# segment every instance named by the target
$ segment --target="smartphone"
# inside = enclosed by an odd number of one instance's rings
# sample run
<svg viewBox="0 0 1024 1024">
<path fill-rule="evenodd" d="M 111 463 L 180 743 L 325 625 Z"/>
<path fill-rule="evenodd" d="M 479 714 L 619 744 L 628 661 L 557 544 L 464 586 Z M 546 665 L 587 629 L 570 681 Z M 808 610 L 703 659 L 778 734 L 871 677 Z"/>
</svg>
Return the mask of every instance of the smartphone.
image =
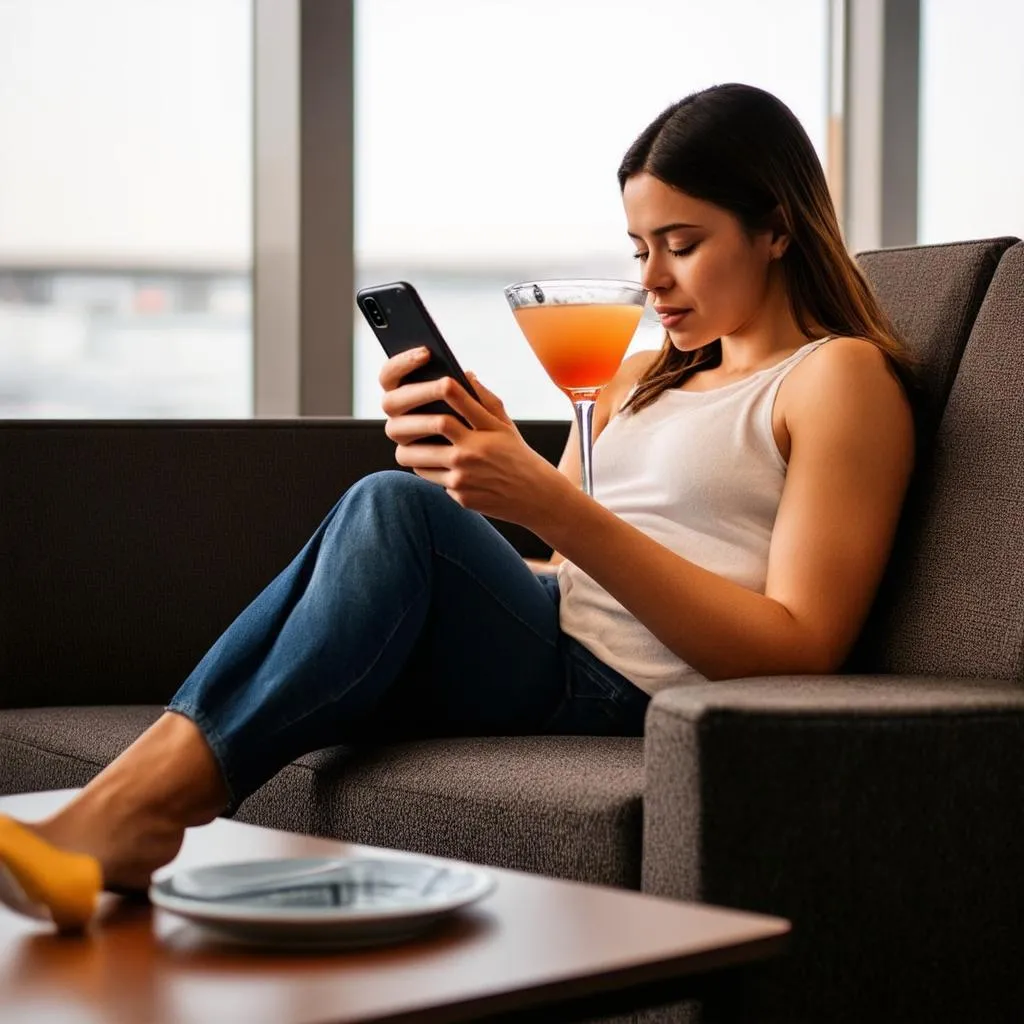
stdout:
<svg viewBox="0 0 1024 1024">
<path fill-rule="evenodd" d="M 426 346 L 431 353 L 430 361 L 403 377 L 403 384 L 435 380 L 448 376 L 457 381 L 474 399 L 479 400 L 472 386 L 431 317 L 415 288 L 406 281 L 361 288 L 356 295 L 357 305 L 387 355 L 393 356 L 412 348 Z M 445 402 L 438 400 L 412 410 L 417 413 L 451 414 L 466 426 L 470 425 Z M 446 438 L 437 435 L 421 439 L 418 443 L 450 443 Z"/>
</svg>

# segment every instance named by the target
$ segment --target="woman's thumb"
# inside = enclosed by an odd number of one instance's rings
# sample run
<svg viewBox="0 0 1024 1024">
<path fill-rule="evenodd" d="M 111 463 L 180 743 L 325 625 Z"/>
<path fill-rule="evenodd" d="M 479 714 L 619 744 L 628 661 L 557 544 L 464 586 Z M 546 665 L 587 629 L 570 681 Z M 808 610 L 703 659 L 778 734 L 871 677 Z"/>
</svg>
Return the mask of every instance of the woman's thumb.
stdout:
<svg viewBox="0 0 1024 1024">
<path fill-rule="evenodd" d="M 471 371 L 467 371 L 467 375 L 482 405 L 490 412 L 500 418 L 505 418 L 504 403 L 480 381 L 476 374 Z"/>
</svg>

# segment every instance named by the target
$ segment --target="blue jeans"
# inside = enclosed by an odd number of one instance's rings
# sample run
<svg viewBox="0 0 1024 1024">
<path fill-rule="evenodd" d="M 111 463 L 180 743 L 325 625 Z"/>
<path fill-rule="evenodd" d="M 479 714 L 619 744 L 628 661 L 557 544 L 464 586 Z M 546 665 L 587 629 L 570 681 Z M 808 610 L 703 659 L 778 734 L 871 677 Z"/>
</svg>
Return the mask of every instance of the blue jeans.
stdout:
<svg viewBox="0 0 1024 1024">
<path fill-rule="evenodd" d="M 191 673 L 167 707 L 192 719 L 210 744 L 230 792 L 232 808 L 294 758 L 323 747 L 441 736 L 558 734 L 641 735 L 648 695 L 559 630 L 557 581 L 548 574 L 536 575 L 483 516 L 460 507 L 442 488 L 405 472 L 389 471 L 366 477 L 347 491 L 294 560 L 236 619 Z"/>
</svg>

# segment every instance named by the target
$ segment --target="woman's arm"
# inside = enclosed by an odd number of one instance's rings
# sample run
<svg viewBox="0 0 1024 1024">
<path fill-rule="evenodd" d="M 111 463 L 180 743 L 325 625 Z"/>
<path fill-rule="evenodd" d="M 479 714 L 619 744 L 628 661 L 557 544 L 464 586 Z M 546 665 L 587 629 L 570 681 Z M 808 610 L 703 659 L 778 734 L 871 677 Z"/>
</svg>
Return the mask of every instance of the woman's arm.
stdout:
<svg viewBox="0 0 1024 1024">
<path fill-rule="evenodd" d="M 862 626 L 888 558 L 913 464 L 913 422 L 907 398 L 879 349 L 858 339 L 837 339 L 808 358 L 786 404 L 791 450 L 786 482 L 772 537 L 765 595 L 751 591 L 678 556 L 574 489 L 565 486 L 559 500 L 548 502 L 549 514 L 531 528 L 614 596 L 672 651 L 710 679 L 789 673 L 827 673 L 838 669 Z"/>
<path fill-rule="evenodd" d="M 524 557 L 524 561 L 528 567 L 535 573 L 543 573 L 541 572 L 553 573 L 557 572 L 558 563 L 564 560 L 557 552 L 553 552 L 550 560 L 544 560 Z"/>
<path fill-rule="evenodd" d="M 396 460 L 443 488 L 464 507 L 527 527 L 591 576 L 680 658 L 711 679 L 836 671 L 862 627 L 890 551 L 913 463 L 913 425 L 909 402 L 882 352 L 860 339 L 836 339 L 809 356 L 787 379 L 786 419 L 791 449 L 786 481 L 772 535 L 765 594 L 754 592 L 707 570 L 665 548 L 582 493 L 578 486 L 526 445 L 499 399 L 480 384 L 478 403 L 451 379 L 404 386 L 385 396 L 386 432 L 397 443 Z M 416 414 L 410 411 L 435 398 L 447 401 L 473 428 L 452 416 Z M 413 440 L 442 433 L 453 445 L 416 445 Z"/>
</svg>

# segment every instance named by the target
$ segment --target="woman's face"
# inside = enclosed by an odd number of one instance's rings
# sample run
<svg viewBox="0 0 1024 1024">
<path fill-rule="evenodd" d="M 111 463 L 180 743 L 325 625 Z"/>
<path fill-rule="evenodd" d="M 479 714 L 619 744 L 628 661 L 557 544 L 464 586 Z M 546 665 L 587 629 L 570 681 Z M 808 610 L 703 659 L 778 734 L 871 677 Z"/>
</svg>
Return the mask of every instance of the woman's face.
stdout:
<svg viewBox="0 0 1024 1024">
<path fill-rule="evenodd" d="M 720 337 L 738 334 L 754 320 L 766 301 L 769 263 L 785 245 L 785 239 L 773 238 L 769 230 L 750 237 L 734 214 L 710 203 L 692 197 L 643 172 L 628 179 L 623 192 L 628 232 L 635 245 L 643 284 L 651 292 L 654 306 L 675 348 L 691 352 Z"/>
</svg>

